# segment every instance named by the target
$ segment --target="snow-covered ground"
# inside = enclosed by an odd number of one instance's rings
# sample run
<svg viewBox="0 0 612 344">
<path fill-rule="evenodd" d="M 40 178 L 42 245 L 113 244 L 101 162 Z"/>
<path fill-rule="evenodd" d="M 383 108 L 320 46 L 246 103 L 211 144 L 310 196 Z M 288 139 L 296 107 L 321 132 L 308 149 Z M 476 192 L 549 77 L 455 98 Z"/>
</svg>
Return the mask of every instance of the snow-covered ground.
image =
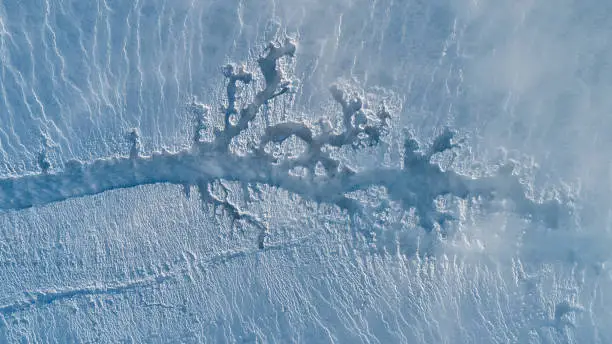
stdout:
<svg viewBox="0 0 612 344">
<path fill-rule="evenodd" d="M 612 173 L 607 147 L 612 143 L 610 39 L 612 5 L 602 1 L 321 0 L 132 0 L 0 0 L 0 342 L 66 343 L 115 342 L 189 343 L 212 342 L 249 343 L 612 343 L 610 244 Z"/>
</svg>

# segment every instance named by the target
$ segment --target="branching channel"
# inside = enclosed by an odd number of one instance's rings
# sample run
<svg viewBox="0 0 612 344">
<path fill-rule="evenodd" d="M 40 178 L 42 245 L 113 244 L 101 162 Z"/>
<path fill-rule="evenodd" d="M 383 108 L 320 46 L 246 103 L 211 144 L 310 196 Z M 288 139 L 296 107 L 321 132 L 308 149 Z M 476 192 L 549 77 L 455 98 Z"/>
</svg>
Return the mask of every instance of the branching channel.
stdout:
<svg viewBox="0 0 612 344">
<path fill-rule="evenodd" d="M 437 212 L 433 199 L 444 194 L 464 199 L 509 200 L 515 212 L 551 227 L 557 226 L 558 219 L 570 211 L 570 207 L 558 200 L 536 202 L 527 197 L 517 177 L 507 171 L 492 177 L 475 179 L 442 169 L 431 161 L 432 155 L 454 149 L 453 132 L 447 129 L 435 139 L 431 149 L 426 153 L 416 140 L 409 137 L 404 140 L 404 159 L 402 168 L 381 168 L 354 172 L 329 155 L 327 148 L 348 146 L 357 149 L 378 144 L 390 129 L 392 115 L 383 103 L 375 112 L 365 106 L 363 98 L 335 85 L 330 88 L 332 98 L 341 108 L 342 128 L 334 128 L 330 121 L 324 119 L 318 120 L 319 130 L 309 123 L 290 121 L 267 126 L 259 140 L 258 146 L 247 155 L 233 154 L 229 148 L 232 140 L 247 129 L 266 102 L 291 91 L 291 83 L 284 78 L 279 60 L 292 58 L 296 51 L 296 43 L 287 38 L 283 43 L 271 42 L 257 62 L 265 85 L 245 106 L 237 108 L 236 93 L 239 88 L 252 83 L 257 77 L 243 66 L 228 65 L 222 69 L 227 82 L 226 92 L 227 104 L 223 109 L 223 128 L 215 131 L 214 141 L 203 141 L 201 132 L 206 118 L 211 115 L 211 107 L 194 101 L 190 106 L 196 122 L 192 148 L 175 153 L 163 152 L 142 156 L 139 134 L 136 129 L 129 132 L 130 151 L 127 157 L 97 159 L 90 162 L 70 161 L 63 170 L 52 170 L 44 151 L 39 158 L 41 173 L 0 179 L 0 208 L 5 210 L 26 208 L 117 189 L 157 183 L 170 183 L 184 186 L 187 196 L 192 187 L 197 188 L 202 202 L 225 208 L 228 215 L 235 219 L 254 223 L 262 232 L 259 248 L 263 248 L 266 228 L 259 218 L 239 209 L 236 205 L 211 193 L 210 184 L 222 180 L 241 183 L 246 191 L 250 185 L 263 184 L 284 189 L 316 202 L 336 205 L 354 216 L 367 217 L 367 209 L 358 201 L 348 197 L 348 193 L 374 186 L 385 186 L 391 199 L 398 202 L 406 210 L 414 209 L 418 215 L 420 226 L 429 231 L 447 219 L 446 215 Z M 306 149 L 297 157 L 280 161 L 265 151 L 266 144 L 281 144 L 293 136 L 306 144 Z M 297 176 L 289 172 L 297 166 L 306 170 L 307 176 Z M 315 169 L 318 165 L 324 168 L 325 178 L 315 178 Z"/>
</svg>

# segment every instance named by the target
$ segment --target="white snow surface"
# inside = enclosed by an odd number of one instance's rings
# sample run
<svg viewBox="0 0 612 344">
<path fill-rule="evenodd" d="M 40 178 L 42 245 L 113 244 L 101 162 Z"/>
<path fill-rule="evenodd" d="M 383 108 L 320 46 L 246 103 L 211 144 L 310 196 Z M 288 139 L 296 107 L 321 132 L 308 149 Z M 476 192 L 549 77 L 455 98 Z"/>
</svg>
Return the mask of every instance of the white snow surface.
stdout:
<svg viewBox="0 0 612 344">
<path fill-rule="evenodd" d="M 611 207 L 612 173 L 610 155 L 612 70 L 609 62 L 612 4 L 604 1 L 460 0 L 257 0 L 3 0 L 0 7 L 0 343 L 612 343 Z M 351 146 L 353 139 L 382 131 L 375 145 Z"/>
</svg>

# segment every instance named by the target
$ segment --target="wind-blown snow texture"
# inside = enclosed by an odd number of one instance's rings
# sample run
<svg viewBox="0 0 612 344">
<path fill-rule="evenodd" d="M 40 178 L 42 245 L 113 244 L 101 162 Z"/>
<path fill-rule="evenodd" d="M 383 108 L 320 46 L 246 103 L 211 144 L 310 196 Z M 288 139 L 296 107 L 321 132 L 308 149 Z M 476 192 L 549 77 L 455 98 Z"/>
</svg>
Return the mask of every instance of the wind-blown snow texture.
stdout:
<svg viewBox="0 0 612 344">
<path fill-rule="evenodd" d="M 165 342 L 598 343 L 612 342 L 610 287 L 610 162 L 606 147 L 611 143 L 609 39 L 612 4 L 589 2 L 482 1 L 302 0 L 277 1 L 50 0 L 44 1 L 3 1 L 0 5 L 0 308 L 0 342 Z"/>
</svg>

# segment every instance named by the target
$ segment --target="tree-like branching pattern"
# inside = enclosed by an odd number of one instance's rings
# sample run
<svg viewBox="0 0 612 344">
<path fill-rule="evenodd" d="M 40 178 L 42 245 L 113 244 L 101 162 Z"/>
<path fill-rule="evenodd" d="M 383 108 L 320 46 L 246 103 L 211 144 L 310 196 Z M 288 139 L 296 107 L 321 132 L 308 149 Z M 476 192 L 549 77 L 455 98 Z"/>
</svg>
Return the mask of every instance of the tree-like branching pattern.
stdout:
<svg viewBox="0 0 612 344">
<path fill-rule="evenodd" d="M 375 112 L 365 106 L 363 98 L 335 85 L 330 88 L 332 99 L 341 106 L 342 128 L 334 128 L 330 120 L 321 119 L 313 124 L 294 120 L 266 126 L 256 147 L 246 154 L 235 154 L 230 148 L 231 142 L 247 129 L 267 102 L 292 90 L 291 82 L 285 79 L 279 61 L 286 58 L 292 58 L 296 52 L 296 43 L 289 38 L 282 42 L 270 43 L 257 61 L 265 86 L 256 93 L 251 101 L 238 108 L 237 90 L 256 81 L 256 76 L 244 67 L 230 64 L 222 69 L 227 80 L 223 127 L 215 130 L 213 140 L 205 141 L 201 132 L 206 128 L 206 119 L 213 115 L 210 106 L 193 101 L 190 105 L 190 110 L 195 119 L 193 142 L 189 149 L 173 153 L 164 151 L 147 156 L 142 154 L 140 136 L 137 129 L 130 130 L 127 137 L 131 145 L 128 156 L 97 159 L 90 162 L 69 161 L 63 170 L 53 170 L 43 149 L 38 160 L 43 173 L 0 179 L 0 209 L 22 209 L 111 190 L 158 183 L 170 183 L 184 186 L 187 197 L 193 187 L 197 188 L 202 202 L 217 207 L 222 207 L 234 221 L 246 221 L 261 229 L 258 246 L 263 249 L 268 229 L 260 218 L 243 210 L 228 200 L 226 187 L 222 196 L 212 191 L 211 185 L 220 181 L 236 182 L 242 185 L 245 201 L 250 201 L 255 186 L 263 184 L 284 189 L 310 201 L 335 205 L 347 212 L 353 218 L 358 217 L 368 223 L 370 212 L 360 200 L 349 197 L 350 193 L 376 186 L 385 187 L 390 200 L 396 201 L 405 210 L 415 210 L 418 217 L 418 224 L 428 232 L 453 218 L 438 210 L 434 204 L 436 197 L 448 195 L 462 199 L 499 200 L 509 201 L 517 214 L 556 228 L 560 220 L 570 213 L 571 207 L 562 199 L 538 201 L 528 198 L 511 165 L 503 166 L 497 175 L 478 179 L 441 169 L 439 165 L 432 162 L 432 155 L 455 149 L 454 133 L 447 129 L 436 137 L 428 150 L 410 136 L 404 139 L 404 155 L 401 168 L 379 168 L 357 171 L 345 166 L 329 154 L 329 148 L 351 147 L 357 149 L 377 145 L 389 131 L 393 116 L 383 103 Z M 280 144 L 293 137 L 305 143 L 306 149 L 296 157 L 281 160 L 266 151 L 267 144 Z M 290 172 L 298 167 L 308 172 L 301 176 Z M 318 165 L 324 168 L 324 178 L 314 172 Z"/>
</svg>

